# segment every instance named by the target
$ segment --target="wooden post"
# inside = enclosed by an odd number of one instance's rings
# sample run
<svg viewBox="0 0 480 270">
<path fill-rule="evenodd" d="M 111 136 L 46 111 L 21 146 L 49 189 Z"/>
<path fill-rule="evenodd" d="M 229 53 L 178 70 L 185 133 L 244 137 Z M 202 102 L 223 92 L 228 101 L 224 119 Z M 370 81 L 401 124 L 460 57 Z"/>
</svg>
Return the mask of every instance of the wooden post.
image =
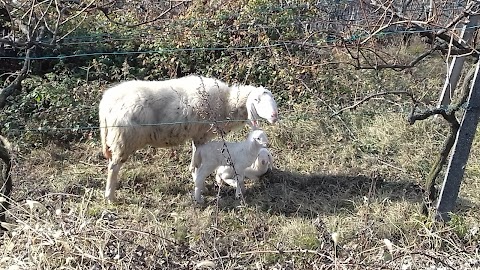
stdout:
<svg viewBox="0 0 480 270">
<path fill-rule="evenodd" d="M 451 64 L 449 68 L 445 82 L 439 100 L 439 107 L 445 106 L 449 105 L 451 101 L 451 97 L 457 85 L 465 60 L 465 56 L 455 56 L 452 60 Z M 460 36 L 460 43 L 465 44 L 469 43 L 476 29 L 474 28 L 479 20 L 480 16 L 478 15 L 473 15 L 468 18 L 468 24 L 464 25 Z"/>
<path fill-rule="evenodd" d="M 446 221 L 450 220 L 449 213 L 453 211 L 460 187 L 461 181 L 463 177 L 466 164 L 467 163 L 471 147 L 476 131 L 480 116 L 480 78 L 479 74 L 480 62 L 476 66 L 475 74 L 473 78 L 473 83 L 466 103 L 467 107 L 462 119 L 450 159 L 438 202 L 436 212 L 436 219 Z"/>
</svg>

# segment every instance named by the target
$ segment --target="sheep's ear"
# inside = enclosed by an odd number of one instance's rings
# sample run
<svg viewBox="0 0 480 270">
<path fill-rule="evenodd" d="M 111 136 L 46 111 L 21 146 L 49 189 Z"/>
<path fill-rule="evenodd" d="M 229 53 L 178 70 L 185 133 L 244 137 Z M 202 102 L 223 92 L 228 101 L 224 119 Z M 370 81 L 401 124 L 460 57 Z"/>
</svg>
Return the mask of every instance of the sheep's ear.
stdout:
<svg viewBox="0 0 480 270">
<path fill-rule="evenodd" d="M 249 108 L 247 108 L 248 122 L 252 129 L 258 129 L 258 123 L 256 119 L 258 118 L 258 115 L 254 104 L 253 103 L 248 105 Z"/>
<path fill-rule="evenodd" d="M 256 101 L 256 103 L 260 103 L 262 95 L 266 92 L 263 89 L 259 88 L 255 89 L 257 90 L 251 92 L 251 93 L 253 96 L 254 101 Z"/>
<path fill-rule="evenodd" d="M 256 88 L 250 92 L 248 97 L 247 100 L 247 110 L 248 118 L 251 123 L 251 126 L 258 126 L 257 120 L 259 117 L 256 107 L 261 101 L 261 98 L 264 93 L 266 93 L 264 88 Z"/>
</svg>

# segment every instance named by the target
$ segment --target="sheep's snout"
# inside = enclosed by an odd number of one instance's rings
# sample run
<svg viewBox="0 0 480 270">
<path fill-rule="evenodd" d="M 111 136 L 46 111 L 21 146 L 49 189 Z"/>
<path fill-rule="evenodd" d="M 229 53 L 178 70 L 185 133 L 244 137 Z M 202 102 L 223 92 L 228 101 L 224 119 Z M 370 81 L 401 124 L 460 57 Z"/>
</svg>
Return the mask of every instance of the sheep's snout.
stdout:
<svg viewBox="0 0 480 270">
<path fill-rule="evenodd" d="M 272 114 L 268 120 L 270 124 L 273 124 L 277 122 L 278 120 L 278 114 L 279 113 L 276 112 L 272 113 Z"/>
<path fill-rule="evenodd" d="M 260 145 L 260 148 L 267 148 L 268 146 L 268 140 L 265 138 L 257 138 L 255 139 L 258 145 Z"/>
</svg>

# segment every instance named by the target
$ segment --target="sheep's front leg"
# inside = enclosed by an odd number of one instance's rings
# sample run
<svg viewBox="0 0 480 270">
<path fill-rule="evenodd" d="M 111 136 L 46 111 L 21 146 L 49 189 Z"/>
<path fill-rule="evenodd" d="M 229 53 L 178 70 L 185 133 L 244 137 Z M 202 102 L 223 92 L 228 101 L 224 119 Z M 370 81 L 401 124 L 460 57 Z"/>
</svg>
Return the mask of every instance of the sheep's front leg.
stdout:
<svg viewBox="0 0 480 270">
<path fill-rule="evenodd" d="M 237 178 L 238 179 L 236 185 L 236 198 L 243 198 L 243 194 L 245 193 L 244 176 L 243 174 L 239 174 Z"/>
<path fill-rule="evenodd" d="M 108 173 L 105 192 L 105 197 L 107 201 L 107 202 L 111 203 L 115 202 L 115 190 L 117 189 L 118 185 L 118 175 L 121 168 L 123 164 L 122 162 L 115 162 L 112 160 L 109 161 L 108 169 Z"/>
</svg>

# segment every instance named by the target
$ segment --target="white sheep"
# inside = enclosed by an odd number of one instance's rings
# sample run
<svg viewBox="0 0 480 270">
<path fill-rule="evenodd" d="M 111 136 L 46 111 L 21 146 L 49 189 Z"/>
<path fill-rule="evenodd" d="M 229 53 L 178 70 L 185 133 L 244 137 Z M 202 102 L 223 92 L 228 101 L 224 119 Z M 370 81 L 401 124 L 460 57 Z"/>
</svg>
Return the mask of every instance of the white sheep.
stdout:
<svg viewBox="0 0 480 270">
<path fill-rule="evenodd" d="M 192 145 L 202 145 L 216 136 L 218 132 L 226 133 L 245 125 L 247 118 L 252 126 L 257 126 L 257 120 L 262 117 L 272 123 L 277 122 L 278 112 L 276 103 L 271 92 L 264 88 L 245 85 L 236 85 L 230 86 L 216 79 L 197 76 L 188 76 L 182 78 L 160 81 L 130 81 L 121 83 L 105 91 L 99 105 L 99 115 L 101 139 L 104 156 L 109 160 L 105 197 L 110 202 L 115 201 L 115 193 L 118 183 L 118 174 L 122 166 L 131 154 L 137 150 L 147 145 L 158 147 L 168 147 L 182 144 L 192 138 Z M 196 152 L 193 146 L 192 155 Z"/>
<path fill-rule="evenodd" d="M 245 141 L 237 142 L 212 141 L 198 146 L 193 157 L 192 162 L 193 166 L 192 175 L 195 185 L 194 195 L 197 203 L 202 203 L 203 199 L 201 194 L 204 188 L 205 178 L 221 166 L 231 166 L 235 169 L 233 176 L 238 176 L 230 181 L 236 184 L 236 197 L 241 197 L 244 191 L 244 183 L 245 169 L 251 165 L 256 159 L 260 149 L 267 147 L 268 141 L 267 137 L 264 131 L 257 129 L 250 132 Z"/>
<path fill-rule="evenodd" d="M 269 170 L 273 169 L 273 158 L 270 152 L 267 148 L 261 148 L 259 151 L 255 160 L 250 166 L 246 168 L 244 173 L 246 178 L 253 180 L 257 180 Z M 222 185 L 222 181 L 229 185 L 235 187 L 237 186 L 235 179 L 235 169 L 231 166 L 220 166 L 217 170 L 216 177 L 216 181 L 218 185 Z"/>
</svg>

